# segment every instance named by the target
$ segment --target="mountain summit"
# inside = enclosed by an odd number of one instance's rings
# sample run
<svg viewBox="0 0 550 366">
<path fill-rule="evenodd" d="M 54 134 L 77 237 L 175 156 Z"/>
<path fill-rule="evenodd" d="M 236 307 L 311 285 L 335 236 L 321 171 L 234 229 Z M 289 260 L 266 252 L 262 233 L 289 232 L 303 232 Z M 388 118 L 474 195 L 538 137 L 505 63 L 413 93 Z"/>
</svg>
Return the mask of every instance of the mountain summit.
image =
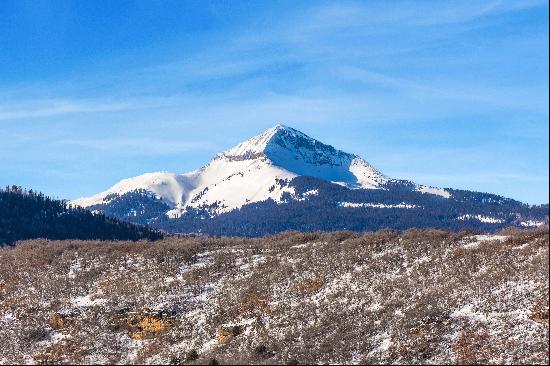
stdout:
<svg viewBox="0 0 550 366">
<path fill-rule="evenodd" d="M 299 131 L 283 125 L 279 124 L 261 134 L 239 144 L 233 148 L 222 153 L 218 156 L 231 161 L 238 160 L 246 160 L 258 158 L 264 158 L 274 165 L 301 176 L 310 176 L 344 185 L 350 188 L 375 188 L 387 182 L 387 178 L 358 156 L 344 152 L 310 137 Z"/>
<path fill-rule="evenodd" d="M 338 150 L 288 126 L 277 124 L 277 125 L 217 155 L 206 165 L 199 170 L 183 174 L 177 174 L 165 172 L 149 173 L 133 178 L 123 180 L 108 190 L 91 197 L 74 200 L 73 204 L 86 207 L 107 203 L 114 195 L 120 195 L 137 190 L 151 192 L 172 207 L 168 215 L 175 218 L 190 207 L 212 207 L 211 212 L 217 214 L 230 211 L 249 203 L 272 199 L 279 203 L 284 192 L 291 194 L 295 193 L 285 183 L 298 176 L 307 176 L 335 183 L 350 189 L 383 189 L 387 183 L 396 181 L 384 176 L 359 156 Z M 446 191 L 432 187 L 416 186 L 419 190 L 444 196 L 449 196 Z"/>
<path fill-rule="evenodd" d="M 468 227 L 489 230 L 512 224 L 539 225 L 547 215 L 518 202 L 495 195 L 425 186 L 405 180 L 393 179 L 385 176 L 359 156 L 339 150 L 290 127 L 279 124 L 217 155 L 208 164 L 197 170 L 182 174 L 163 172 L 149 173 L 123 180 L 107 190 L 91 197 L 74 200 L 72 204 L 134 222 L 151 225 L 173 232 L 199 232 L 228 235 L 259 235 L 291 229 L 300 230 L 370 230 L 382 228 L 436 227 L 457 229 Z"/>
</svg>

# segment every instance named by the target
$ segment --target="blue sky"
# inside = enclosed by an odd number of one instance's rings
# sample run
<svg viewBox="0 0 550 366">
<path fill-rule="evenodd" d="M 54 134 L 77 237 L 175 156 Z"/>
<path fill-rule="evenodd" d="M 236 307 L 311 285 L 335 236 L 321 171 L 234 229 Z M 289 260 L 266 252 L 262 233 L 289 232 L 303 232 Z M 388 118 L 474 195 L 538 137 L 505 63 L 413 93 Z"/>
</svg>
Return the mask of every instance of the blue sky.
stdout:
<svg viewBox="0 0 550 366">
<path fill-rule="evenodd" d="M 388 176 L 414 180 L 418 183 L 496 193 L 531 203 L 548 203 L 548 130 L 548 1 L 391 1 L 326 2 L 318 1 L 5 1 L 0 4 L 0 185 L 17 184 L 61 198 L 74 198 L 100 192 L 122 179 L 151 171 L 187 172 L 203 165 L 215 154 L 278 123 L 284 123 L 343 150 L 359 154 Z"/>
</svg>

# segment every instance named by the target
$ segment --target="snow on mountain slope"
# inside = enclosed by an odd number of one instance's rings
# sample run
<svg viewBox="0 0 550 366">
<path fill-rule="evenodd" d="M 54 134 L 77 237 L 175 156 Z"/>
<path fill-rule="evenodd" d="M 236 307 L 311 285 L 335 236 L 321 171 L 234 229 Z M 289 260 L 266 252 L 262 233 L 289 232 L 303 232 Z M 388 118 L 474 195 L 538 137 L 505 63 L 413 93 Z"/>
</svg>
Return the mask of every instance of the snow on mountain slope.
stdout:
<svg viewBox="0 0 550 366">
<path fill-rule="evenodd" d="M 336 149 L 329 145 L 324 144 L 292 128 L 279 124 L 263 133 L 248 140 L 220 154 L 217 158 L 225 158 L 230 161 L 264 157 L 274 165 L 281 167 L 298 175 L 311 176 L 341 184 L 350 188 L 376 188 L 389 180 L 360 157 Z"/>
<path fill-rule="evenodd" d="M 441 188 L 434 187 L 422 185 L 417 185 L 416 188 L 417 191 L 428 194 L 432 194 L 441 196 L 447 198 L 451 197 L 450 193 L 445 190 Z"/>
<path fill-rule="evenodd" d="M 320 142 L 294 129 L 278 124 L 263 133 L 241 143 L 234 147 L 219 154 L 205 166 L 198 170 L 180 175 L 165 172 L 145 174 L 134 178 L 126 179 L 106 191 L 91 197 L 74 200 L 70 203 L 85 207 L 103 203 L 110 194 L 116 193 L 121 195 L 138 189 L 143 189 L 154 193 L 173 208 L 167 213 L 171 217 L 177 217 L 188 208 L 207 207 L 212 215 L 227 212 L 246 204 L 271 199 L 280 202 L 283 194 L 287 192 L 292 196 L 296 193 L 286 183 L 297 176 L 309 176 L 333 182 L 352 189 L 362 188 L 379 189 L 392 180 L 384 176 L 359 156 L 343 152 Z M 415 185 L 418 191 L 449 197 L 446 191 L 430 187 Z"/>
<path fill-rule="evenodd" d="M 140 189 L 144 189 L 153 193 L 164 200 L 168 205 L 176 205 L 181 203 L 189 192 L 193 190 L 194 173 L 179 175 L 167 172 L 157 172 L 153 173 L 147 173 L 136 177 L 125 179 L 121 181 L 109 189 L 105 191 L 89 197 L 76 199 L 69 203 L 84 207 L 105 203 L 106 198 L 108 201 L 108 196 L 112 194 L 118 194 L 120 195 Z"/>
<path fill-rule="evenodd" d="M 276 180 L 290 180 L 298 175 L 273 165 L 266 159 L 261 157 L 245 160 L 229 160 L 224 157 L 217 157 L 197 172 L 197 177 L 195 181 L 196 188 L 190 192 L 189 196 L 169 212 L 169 216 L 176 217 L 188 207 L 195 207 L 217 205 L 216 209 L 211 209 L 212 213 L 218 213 L 226 212 L 252 202 L 264 201 L 270 198 L 279 201 L 283 192 L 287 191 L 292 194 L 291 188 L 278 184 Z"/>
</svg>

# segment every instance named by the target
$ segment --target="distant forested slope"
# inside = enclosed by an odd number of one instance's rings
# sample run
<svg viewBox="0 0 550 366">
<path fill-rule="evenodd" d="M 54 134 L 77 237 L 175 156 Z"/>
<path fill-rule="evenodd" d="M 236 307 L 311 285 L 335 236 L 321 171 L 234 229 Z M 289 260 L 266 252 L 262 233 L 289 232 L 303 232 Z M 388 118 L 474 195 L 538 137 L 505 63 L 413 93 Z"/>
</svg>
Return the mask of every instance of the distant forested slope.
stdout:
<svg viewBox="0 0 550 366">
<path fill-rule="evenodd" d="M 391 190 L 375 189 L 349 189 L 340 185 L 310 177 L 296 177 L 288 184 L 294 194 L 284 193 L 280 202 L 269 200 L 247 204 L 240 208 L 218 215 L 211 214 L 218 206 L 206 206 L 193 210 L 187 210 L 180 218 L 172 219 L 163 214 L 152 220 L 146 215 L 144 222 L 168 232 L 181 233 L 191 233 L 196 232 L 212 235 L 245 236 L 253 237 L 293 230 L 306 232 L 350 230 L 356 232 L 386 229 L 404 230 L 412 228 L 425 228 L 448 229 L 456 232 L 466 229 L 488 232 L 495 232 L 507 227 L 523 227 L 548 225 L 548 205 L 532 206 L 515 200 L 492 194 L 452 189 L 445 189 L 452 195 L 448 198 L 432 194 L 425 194 L 405 186 L 395 186 Z M 139 216 L 133 215 L 133 211 L 108 211 L 109 215 L 138 222 Z M 107 209 L 112 207 L 123 207 L 126 196 L 134 198 L 128 194 L 105 205 L 106 209 L 102 209 L 99 205 L 93 208 L 107 213 Z M 144 207 L 157 207 L 159 199 L 148 198 L 142 194 L 141 201 L 131 201 L 137 208 L 137 202 Z M 148 205 L 144 203 L 147 198 L 151 201 Z"/>
<path fill-rule="evenodd" d="M 107 217 L 101 214 L 82 209 L 69 206 L 65 201 L 56 200 L 31 190 L 27 191 L 17 186 L 0 189 L 0 244 L 11 244 L 18 240 L 38 238 L 59 239 L 86 239 L 109 240 L 130 240 L 149 239 L 154 240 L 162 237 L 161 233 L 144 226 L 140 226 Z"/>
</svg>

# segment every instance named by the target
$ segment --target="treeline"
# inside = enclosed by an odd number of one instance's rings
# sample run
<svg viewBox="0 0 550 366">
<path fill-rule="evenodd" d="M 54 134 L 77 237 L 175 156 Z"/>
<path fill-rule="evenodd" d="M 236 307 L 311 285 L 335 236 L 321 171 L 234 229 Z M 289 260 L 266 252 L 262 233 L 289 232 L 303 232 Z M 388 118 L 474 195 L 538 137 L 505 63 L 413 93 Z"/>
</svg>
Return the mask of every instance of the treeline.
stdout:
<svg viewBox="0 0 550 366">
<path fill-rule="evenodd" d="M 340 230 L 363 231 L 374 231 L 382 229 L 406 230 L 412 228 L 425 228 L 446 229 L 457 231 L 467 229 L 485 232 L 494 232 L 509 226 L 520 226 L 520 222 L 525 220 L 548 221 L 548 205 L 530 206 L 515 200 L 492 194 L 448 189 L 453 197 L 449 198 L 418 192 L 412 187 L 397 185 L 390 190 L 361 189 L 351 190 L 332 183 L 309 177 L 298 177 L 289 182 L 298 198 L 306 197 L 308 191 L 317 190 L 318 194 L 309 196 L 304 200 L 296 200 L 287 193 L 283 195 L 284 204 L 278 204 L 272 200 L 250 204 L 222 215 L 211 217 L 209 213 L 216 207 L 206 207 L 192 211 L 178 219 L 169 219 L 163 215 L 151 224 L 169 232 L 184 233 L 196 232 L 215 235 L 258 236 L 290 230 L 307 231 L 336 231 Z M 460 220 L 459 217 L 466 214 L 486 216 L 500 220 L 493 223 L 472 219 Z M 386 208 L 366 207 L 341 207 L 342 202 L 362 204 L 379 204 L 391 206 Z M 391 207 L 402 203 L 412 205 L 413 208 Z"/>
<path fill-rule="evenodd" d="M 71 239 L 94 240 L 135 240 L 144 239 L 155 240 L 163 237 L 163 233 L 144 226 L 140 226 L 108 217 L 103 214 L 91 212 L 82 208 L 70 206 L 66 201 L 53 199 L 33 190 L 25 190 L 17 186 L 11 186 L 0 190 L 0 244 L 12 244 L 19 240 L 38 238 L 45 238 L 54 240 Z"/>
<path fill-rule="evenodd" d="M 281 187 L 291 187 L 294 193 L 285 192 L 282 196 L 283 204 L 270 200 L 248 204 L 227 213 L 217 215 L 218 203 L 194 209 L 188 209 L 178 218 L 170 218 L 165 214 L 170 208 L 167 204 L 150 192 L 138 190 L 121 195 L 114 194 L 105 198 L 103 203 L 89 208 L 119 219 L 139 224 L 146 224 L 171 233 L 195 233 L 232 236 L 261 236 L 290 230 L 303 231 L 330 231 L 347 230 L 359 232 L 386 229 L 404 230 L 412 228 L 432 228 L 459 231 L 465 229 L 487 232 L 494 232 L 510 226 L 521 227 L 524 221 L 548 222 L 548 205 L 533 206 L 494 194 L 452 189 L 446 189 L 452 196 L 448 198 L 417 191 L 415 185 L 405 181 L 393 181 L 384 189 L 349 189 L 333 183 L 306 176 L 299 176 L 290 181 L 279 180 L 275 183 Z M 403 203 L 409 207 L 403 209 Z M 483 222 L 480 217 L 488 219 Z"/>
</svg>

